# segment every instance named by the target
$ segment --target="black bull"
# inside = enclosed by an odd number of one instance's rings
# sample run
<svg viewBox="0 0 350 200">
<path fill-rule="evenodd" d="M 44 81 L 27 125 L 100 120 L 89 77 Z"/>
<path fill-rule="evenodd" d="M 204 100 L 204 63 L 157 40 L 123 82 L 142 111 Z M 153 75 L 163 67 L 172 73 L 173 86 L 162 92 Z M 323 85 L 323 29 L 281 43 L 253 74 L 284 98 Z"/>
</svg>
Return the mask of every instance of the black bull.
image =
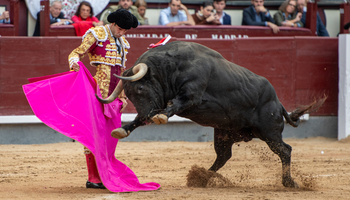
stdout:
<svg viewBox="0 0 350 200">
<path fill-rule="evenodd" d="M 167 123 L 169 117 L 176 115 L 187 118 L 203 126 L 209 126 L 214 128 L 214 144 L 217 157 L 214 163 L 209 170 L 218 171 L 232 156 L 232 143 L 243 141 L 247 142 L 254 138 L 258 138 L 266 142 L 270 149 L 280 157 L 283 171 L 282 182 L 285 187 L 298 187 L 290 175 L 291 155 L 292 147 L 282 141 L 282 132 L 284 128 L 283 116 L 291 126 L 297 127 L 299 123 L 299 117 L 305 113 L 316 109 L 323 104 L 325 98 L 316 101 L 311 104 L 297 109 L 289 115 L 279 100 L 273 87 L 266 78 L 257 75 L 247 69 L 230 62 L 223 58 L 218 52 L 196 43 L 177 41 L 147 51 L 139 58 L 133 67 L 123 73 L 122 82 L 125 93 L 137 110 L 138 115 L 133 122 L 113 131 L 112 136 L 118 138 L 126 137 L 137 127 L 153 122 L 160 124 Z M 139 65 L 143 66 L 143 75 L 135 80 L 130 81 L 127 77 L 136 76 Z M 120 87 L 107 99 L 100 102 L 107 103 L 113 101 L 121 91 Z"/>
</svg>

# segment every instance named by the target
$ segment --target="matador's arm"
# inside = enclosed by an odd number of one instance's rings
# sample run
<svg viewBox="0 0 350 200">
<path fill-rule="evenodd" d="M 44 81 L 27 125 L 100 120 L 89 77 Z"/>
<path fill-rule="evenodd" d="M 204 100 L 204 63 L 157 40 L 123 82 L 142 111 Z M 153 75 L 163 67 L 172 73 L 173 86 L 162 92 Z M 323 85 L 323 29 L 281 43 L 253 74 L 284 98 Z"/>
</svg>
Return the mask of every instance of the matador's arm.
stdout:
<svg viewBox="0 0 350 200">
<path fill-rule="evenodd" d="M 69 54 L 68 59 L 70 69 L 72 69 L 72 65 L 77 62 L 80 61 L 89 50 L 89 49 L 93 49 L 96 45 L 97 40 L 91 32 L 85 36 L 80 46 L 75 49 Z"/>
</svg>

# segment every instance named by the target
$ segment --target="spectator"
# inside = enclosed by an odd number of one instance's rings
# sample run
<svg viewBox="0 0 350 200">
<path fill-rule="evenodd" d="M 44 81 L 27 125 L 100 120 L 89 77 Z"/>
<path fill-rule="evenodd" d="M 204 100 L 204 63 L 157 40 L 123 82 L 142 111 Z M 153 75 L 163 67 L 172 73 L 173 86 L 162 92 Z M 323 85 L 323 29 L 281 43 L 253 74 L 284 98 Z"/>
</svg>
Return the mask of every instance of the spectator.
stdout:
<svg viewBox="0 0 350 200">
<path fill-rule="evenodd" d="M 144 25 L 149 25 L 149 22 L 147 17 L 145 17 L 145 15 L 147 7 L 147 2 L 146 4 L 145 0 L 136 0 L 135 4 L 136 8 L 137 6 L 138 12 L 143 19 L 144 21 Z"/>
<path fill-rule="evenodd" d="M 171 26 L 184 25 L 195 25 L 195 24 L 192 17 L 188 11 L 187 7 L 181 3 L 181 0 L 170 0 L 168 8 L 161 10 L 158 24 L 161 25 Z M 184 12 L 180 11 L 183 10 Z"/>
<path fill-rule="evenodd" d="M 316 29 L 316 34 L 319 36 L 325 36 L 329 37 L 328 31 L 326 29 L 320 17 L 318 12 L 317 12 Z M 304 25 L 305 27 L 306 25 L 306 15 L 307 7 L 306 9 L 307 1 L 308 0 L 297 0 L 297 4 L 298 10 L 301 14 L 302 12 L 302 16 L 300 20 Z"/>
<path fill-rule="evenodd" d="M 132 14 L 138 19 L 139 24 L 144 25 L 144 20 L 140 15 L 138 12 L 138 11 L 137 7 L 132 5 L 133 3 L 133 1 L 131 0 L 119 0 L 118 5 L 116 6 L 111 6 L 106 9 L 101 15 L 103 18 L 102 20 L 104 24 L 109 24 L 107 18 L 109 14 L 114 12 L 117 10 L 122 8 L 123 9 L 127 10 Z"/>
<path fill-rule="evenodd" d="M 343 28 L 346 30 L 348 30 L 348 33 L 350 33 L 350 22 L 346 23 L 348 24 L 345 24 Z"/>
<path fill-rule="evenodd" d="M 9 17 L 9 11 L 5 11 L 1 14 L 0 15 L 0 23 L 5 23 L 9 24 L 10 22 L 10 17 L 9 19 L 10 15 Z"/>
<path fill-rule="evenodd" d="M 83 36 L 88 29 L 92 27 L 99 26 L 103 25 L 103 22 L 98 20 L 96 17 L 94 17 L 93 9 L 90 3 L 86 1 L 83 1 L 79 6 L 74 16 L 72 18 L 73 23 L 74 21 L 73 27 L 74 25 L 77 36 Z"/>
<path fill-rule="evenodd" d="M 216 11 L 216 13 L 219 18 L 220 23 L 223 25 L 231 25 L 231 19 L 230 15 L 229 15 L 223 11 L 226 6 L 226 0 L 214 0 L 213 5 Z"/>
<path fill-rule="evenodd" d="M 196 25 L 221 25 L 221 22 L 220 24 L 219 19 L 216 13 L 213 12 L 214 8 L 212 3 L 210 2 L 204 2 L 197 13 L 193 14 L 192 17 Z"/>
<path fill-rule="evenodd" d="M 50 24 L 53 25 L 67 25 L 72 23 L 72 21 L 68 19 L 65 19 L 62 12 L 61 13 L 62 8 L 62 4 L 61 1 L 57 0 L 53 1 L 50 7 Z M 37 19 L 35 29 L 33 36 L 40 36 L 40 12 L 38 12 L 37 15 Z"/>
<path fill-rule="evenodd" d="M 280 31 L 279 30 L 278 26 L 273 23 L 275 23 L 268 10 L 264 6 L 264 0 L 251 0 L 252 5 L 249 7 L 243 10 L 243 14 L 242 25 L 264 26 L 268 26 L 272 29 L 274 33 L 278 33 Z"/>
<path fill-rule="evenodd" d="M 274 19 L 275 23 L 277 26 L 296 27 L 303 27 L 303 24 L 300 20 L 302 16 L 302 13 L 298 13 L 294 11 L 296 11 L 296 0 L 285 0 L 279 8 L 278 12 L 274 14 Z"/>
</svg>

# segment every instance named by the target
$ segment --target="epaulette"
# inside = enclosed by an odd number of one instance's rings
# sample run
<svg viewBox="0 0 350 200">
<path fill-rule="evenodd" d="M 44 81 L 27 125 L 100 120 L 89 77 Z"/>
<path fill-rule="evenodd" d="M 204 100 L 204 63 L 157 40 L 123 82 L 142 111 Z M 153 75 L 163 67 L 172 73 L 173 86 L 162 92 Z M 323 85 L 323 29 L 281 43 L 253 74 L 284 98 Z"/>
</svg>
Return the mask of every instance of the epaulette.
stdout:
<svg viewBox="0 0 350 200">
<path fill-rule="evenodd" d="M 87 34 L 92 33 L 94 37 L 95 37 L 97 41 L 101 42 L 105 42 L 107 40 L 108 36 L 108 34 L 105 26 L 99 26 L 91 28 L 87 31 L 86 32 L 82 38 L 83 41 L 84 39 L 85 38 Z"/>
<path fill-rule="evenodd" d="M 120 37 L 122 38 L 124 45 L 125 50 L 126 49 L 130 49 L 130 45 L 127 40 L 126 40 L 124 36 Z"/>
</svg>

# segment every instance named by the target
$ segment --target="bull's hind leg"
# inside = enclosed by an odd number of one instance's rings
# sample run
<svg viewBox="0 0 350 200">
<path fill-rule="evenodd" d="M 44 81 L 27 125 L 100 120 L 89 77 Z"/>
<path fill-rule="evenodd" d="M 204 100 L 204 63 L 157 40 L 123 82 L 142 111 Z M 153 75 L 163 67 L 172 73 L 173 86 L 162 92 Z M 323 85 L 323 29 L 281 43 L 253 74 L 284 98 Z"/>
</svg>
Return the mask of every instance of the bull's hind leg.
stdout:
<svg viewBox="0 0 350 200">
<path fill-rule="evenodd" d="M 292 179 L 290 170 L 291 166 L 291 157 L 292 147 L 289 145 L 283 142 L 282 138 L 282 134 L 284 127 L 282 112 L 282 106 L 279 101 L 270 101 L 261 107 L 259 114 L 261 114 L 253 121 L 257 124 L 254 125 L 255 135 L 261 139 L 261 140 L 265 141 L 271 150 L 280 157 L 282 164 L 282 184 L 286 187 L 298 188 L 298 184 Z"/>
<path fill-rule="evenodd" d="M 298 184 L 295 182 L 291 176 L 291 170 L 290 172 L 291 166 L 291 156 L 292 148 L 289 144 L 284 143 L 281 137 L 281 133 L 278 133 L 279 136 L 276 136 L 277 134 L 274 136 L 276 137 L 267 138 L 265 141 L 269 147 L 273 152 L 279 156 L 282 162 L 282 184 L 286 187 L 299 188 Z"/>
<path fill-rule="evenodd" d="M 234 142 L 234 138 L 232 138 L 227 130 L 224 130 L 215 128 L 214 131 L 214 146 L 217 157 L 214 163 L 210 168 L 209 170 L 216 172 L 217 171 L 222 167 L 224 166 L 227 161 L 231 158 L 232 154 L 232 146 Z"/>
</svg>

